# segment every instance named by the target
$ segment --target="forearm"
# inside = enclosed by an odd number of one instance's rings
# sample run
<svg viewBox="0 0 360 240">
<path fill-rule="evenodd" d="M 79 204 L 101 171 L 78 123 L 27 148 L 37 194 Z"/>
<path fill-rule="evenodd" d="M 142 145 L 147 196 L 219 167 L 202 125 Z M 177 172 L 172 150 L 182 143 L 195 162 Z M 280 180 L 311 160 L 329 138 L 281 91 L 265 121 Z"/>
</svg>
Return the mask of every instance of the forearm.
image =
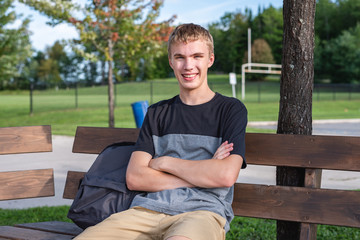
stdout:
<svg viewBox="0 0 360 240">
<path fill-rule="evenodd" d="M 140 191 L 153 192 L 182 187 L 194 187 L 193 185 L 186 181 L 178 177 L 171 174 L 152 169 L 148 165 L 149 160 L 146 160 L 148 156 L 145 154 L 140 152 L 136 152 L 132 157 L 129 163 L 127 171 L 126 176 L 127 187 L 132 190 Z"/>
<path fill-rule="evenodd" d="M 173 189 L 181 187 L 193 187 L 193 185 L 178 177 L 171 174 L 151 169 L 152 168 L 144 168 L 138 170 L 140 171 L 132 172 L 127 174 L 127 184 L 129 189 L 138 191 L 155 192 L 169 189 Z"/>
<path fill-rule="evenodd" d="M 231 155 L 223 159 L 215 159 L 199 160 L 195 161 L 179 159 L 180 158 L 167 157 L 167 156 L 156 159 L 151 160 L 150 165 L 154 169 L 172 174 L 196 186 L 205 188 L 228 187 L 232 186 L 236 181 L 242 164 L 242 160 L 241 156 L 237 155 Z"/>
</svg>

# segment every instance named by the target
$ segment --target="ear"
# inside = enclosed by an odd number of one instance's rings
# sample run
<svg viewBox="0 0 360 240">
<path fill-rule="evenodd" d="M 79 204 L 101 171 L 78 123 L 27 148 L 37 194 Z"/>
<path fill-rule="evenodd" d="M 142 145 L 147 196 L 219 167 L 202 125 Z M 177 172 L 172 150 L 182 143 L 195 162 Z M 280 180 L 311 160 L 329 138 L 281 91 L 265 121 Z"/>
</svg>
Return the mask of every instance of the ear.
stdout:
<svg viewBox="0 0 360 240">
<path fill-rule="evenodd" d="M 172 60 L 171 62 L 171 57 L 168 57 L 169 64 L 172 69 L 173 69 Z"/>
<path fill-rule="evenodd" d="M 215 57 L 214 53 L 211 53 L 210 56 L 208 64 L 208 68 L 209 68 L 213 65 L 215 58 Z"/>
</svg>

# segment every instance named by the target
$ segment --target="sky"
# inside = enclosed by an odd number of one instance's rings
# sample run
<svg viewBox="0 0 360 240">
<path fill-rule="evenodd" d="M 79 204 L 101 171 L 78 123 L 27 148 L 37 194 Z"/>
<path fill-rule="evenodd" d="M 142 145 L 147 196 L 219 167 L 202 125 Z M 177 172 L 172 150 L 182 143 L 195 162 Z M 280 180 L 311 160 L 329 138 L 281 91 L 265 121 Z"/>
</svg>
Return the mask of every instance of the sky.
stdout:
<svg viewBox="0 0 360 240">
<path fill-rule="evenodd" d="M 206 27 L 208 23 L 219 21 L 222 16 L 227 12 L 234 12 L 238 10 L 245 13 L 245 8 L 250 8 L 255 16 L 258 12 L 259 6 L 267 8 L 271 5 L 276 8 L 280 8 L 283 4 L 283 0 L 164 0 L 164 4 L 160 11 L 159 21 L 166 20 L 175 15 L 177 16 L 175 24 L 192 22 Z M 68 24 L 60 24 L 55 27 L 52 27 L 46 24 L 48 17 L 44 16 L 24 5 L 15 1 L 15 12 L 24 16 L 31 16 L 32 21 L 29 26 L 30 30 L 32 33 L 30 37 L 33 48 L 36 50 L 44 51 L 47 46 L 51 46 L 56 40 L 76 38 L 79 36 L 74 27 Z M 18 21 L 14 26 L 19 23 Z"/>
</svg>

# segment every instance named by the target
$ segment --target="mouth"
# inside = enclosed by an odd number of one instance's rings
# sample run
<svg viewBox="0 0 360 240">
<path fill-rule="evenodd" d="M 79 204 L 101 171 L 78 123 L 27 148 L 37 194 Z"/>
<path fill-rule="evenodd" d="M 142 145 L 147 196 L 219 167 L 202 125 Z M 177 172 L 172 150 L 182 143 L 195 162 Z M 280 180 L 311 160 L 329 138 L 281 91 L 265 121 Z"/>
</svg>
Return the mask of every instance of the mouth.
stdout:
<svg viewBox="0 0 360 240">
<path fill-rule="evenodd" d="M 195 79 L 198 74 L 197 73 L 195 74 L 182 74 L 182 77 L 185 79 L 183 80 L 190 81 L 191 81 Z"/>
</svg>

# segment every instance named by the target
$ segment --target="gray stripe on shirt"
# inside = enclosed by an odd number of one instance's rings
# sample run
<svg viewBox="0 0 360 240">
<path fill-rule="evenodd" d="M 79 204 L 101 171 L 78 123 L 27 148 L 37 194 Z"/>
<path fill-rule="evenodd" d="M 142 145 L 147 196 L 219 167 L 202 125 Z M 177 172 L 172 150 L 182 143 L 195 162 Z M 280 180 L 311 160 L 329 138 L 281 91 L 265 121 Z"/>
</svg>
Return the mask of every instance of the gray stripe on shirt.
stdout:
<svg viewBox="0 0 360 240">
<path fill-rule="evenodd" d="M 169 134 L 160 137 L 153 135 L 153 139 L 155 151 L 154 159 L 161 156 L 169 156 L 183 159 L 192 160 L 196 160 L 211 159 L 217 149 L 222 143 L 222 139 L 220 138 L 208 136 L 188 134 Z"/>
</svg>

